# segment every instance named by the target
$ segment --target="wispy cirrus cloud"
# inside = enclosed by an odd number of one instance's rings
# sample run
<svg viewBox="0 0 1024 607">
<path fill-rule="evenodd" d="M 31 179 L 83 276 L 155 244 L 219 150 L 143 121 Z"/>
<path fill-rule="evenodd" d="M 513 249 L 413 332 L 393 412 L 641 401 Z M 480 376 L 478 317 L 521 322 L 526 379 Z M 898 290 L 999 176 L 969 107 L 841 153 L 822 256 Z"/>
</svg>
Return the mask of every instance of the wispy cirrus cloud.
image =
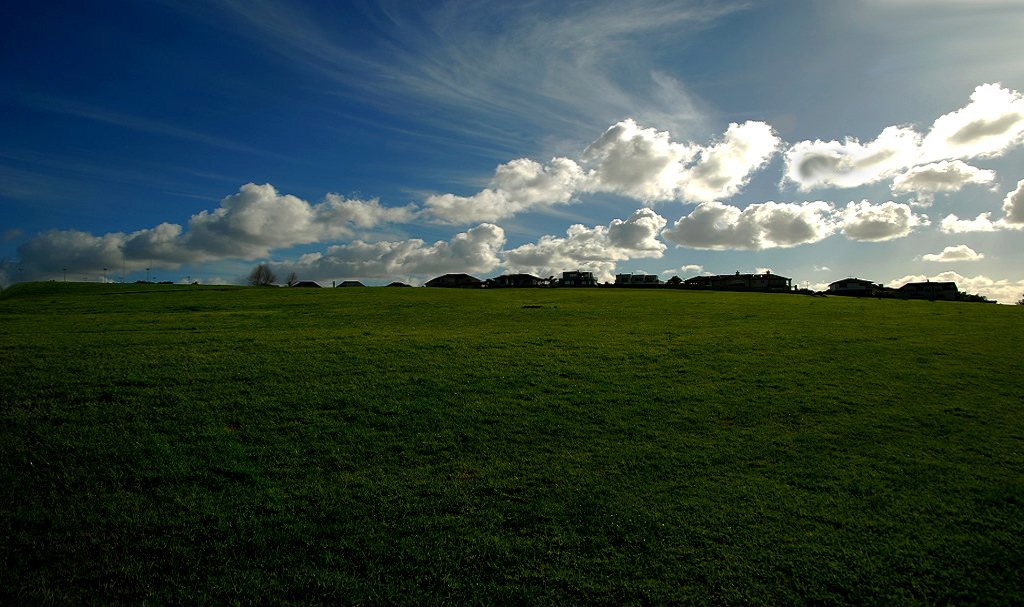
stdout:
<svg viewBox="0 0 1024 607">
<path fill-rule="evenodd" d="M 24 106 L 37 110 L 71 116 L 133 130 L 243 153 L 280 159 L 284 158 L 278 154 L 205 133 L 137 115 L 132 113 L 117 111 L 72 100 L 40 95 L 33 95 L 22 93 L 16 97 Z"/>
<path fill-rule="evenodd" d="M 340 95 L 354 94 L 388 112 L 403 113 L 412 106 L 433 109 L 422 118 L 435 127 L 491 141 L 495 149 L 520 149 L 536 140 L 529 132 L 570 138 L 585 137 L 594 124 L 608 124 L 625 116 L 663 125 L 678 133 L 696 134 L 703 126 L 698 103 L 680 80 L 669 75 L 672 50 L 724 17 L 748 7 L 749 2 L 683 2 L 660 0 L 634 0 L 628 3 L 601 1 L 582 4 L 535 4 L 527 11 L 517 4 L 444 2 L 414 6 L 384 3 L 365 10 L 358 25 L 335 20 L 330 10 L 317 10 L 285 0 L 250 2 L 223 0 L 213 5 L 189 6 L 169 2 L 172 7 L 228 29 L 310 73 L 344 87 Z M 372 33 L 372 46 L 359 36 L 344 35 L 353 26 Z M 460 119 L 450 119 L 452 110 Z"/>
</svg>

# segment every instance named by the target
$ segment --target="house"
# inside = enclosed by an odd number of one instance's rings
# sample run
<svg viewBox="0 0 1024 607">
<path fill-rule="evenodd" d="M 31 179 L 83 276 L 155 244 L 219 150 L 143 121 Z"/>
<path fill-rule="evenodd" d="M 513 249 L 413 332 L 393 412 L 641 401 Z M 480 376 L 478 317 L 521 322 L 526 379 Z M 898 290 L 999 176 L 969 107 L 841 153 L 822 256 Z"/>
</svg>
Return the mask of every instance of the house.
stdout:
<svg viewBox="0 0 1024 607">
<path fill-rule="evenodd" d="M 396 281 L 388 284 L 387 287 L 410 287 L 412 286 L 405 283 Z"/>
<path fill-rule="evenodd" d="M 560 286 L 569 287 L 597 287 L 597 282 L 592 272 L 586 271 L 578 271 L 573 271 L 563 272 L 561 280 L 559 282 Z"/>
<path fill-rule="evenodd" d="M 314 281 L 297 281 L 290 286 L 293 288 L 321 288 L 321 285 Z"/>
<path fill-rule="evenodd" d="M 348 287 L 364 287 L 365 285 L 358 281 L 350 280 L 346 280 L 339 284 L 337 288 Z"/>
<path fill-rule="evenodd" d="M 792 279 L 767 271 L 763 273 L 749 274 L 742 274 L 738 271 L 734 274 L 706 276 L 699 276 L 688 279 L 683 283 L 685 287 L 718 290 L 769 292 L 788 292 L 792 290 Z"/>
<path fill-rule="evenodd" d="M 539 287 L 544 285 L 544 280 L 538 277 L 528 274 L 509 274 L 490 279 L 487 282 L 490 287 L 499 288 L 532 288 Z"/>
<path fill-rule="evenodd" d="M 662 284 L 660 280 L 656 275 L 636 274 L 618 274 L 614 284 L 618 287 L 654 287 Z"/>
<path fill-rule="evenodd" d="M 481 288 L 485 286 L 482 280 L 466 274 L 447 274 L 433 278 L 424 285 L 430 287 L 455 288 Z"/>
<path fill-rule="evenodd" d="M 871 281 L 850 277 L 833 282 L 828 285 L 827 294 L 832 295 L 862 297 L 870 297 L 883 294 L 884 289 L 883 285 L 872 283 Z"/>
<path fill-rule="evenodd" d="M 665 285 L 672 287 L 679 287 L 683 285 L 683 279 L 676 275 L 666 281 Z"/>
<path fill-rule="evenodd" d="M 939 300 L 956 301 L 959 297 L 959 291 L 955 282 L 935 282 L 927 281 L 925 282 L 914 282 L 905 284 L 898 289 L 900 296 L 909 299 L 918 299 Z"/>
</svg>

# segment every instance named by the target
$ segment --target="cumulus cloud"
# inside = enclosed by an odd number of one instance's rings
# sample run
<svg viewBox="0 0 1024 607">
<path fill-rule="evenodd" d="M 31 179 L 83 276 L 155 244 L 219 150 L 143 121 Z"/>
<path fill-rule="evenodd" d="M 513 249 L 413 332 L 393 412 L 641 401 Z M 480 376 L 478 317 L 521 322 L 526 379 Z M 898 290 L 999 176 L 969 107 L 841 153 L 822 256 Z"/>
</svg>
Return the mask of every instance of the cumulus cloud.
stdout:
<svg viewBox="0 0 1024 607">
<path fill-rule="evenodd" d="M 841 221 L 843 234 L 852 240 L 877 242 L 890 240 L 907 236 L 917 226 L 931 224 L 927 216 L 915 214 L 910 205 L 890 201 L 876 205 L 864 200 L 858 203 L 850 202 L 842 213 Z"/>
<path fill-rule="evenodd" d="M 672 142 L 670 133 L 641 127 L 633 120 L 625 120 L 611 127 L 585 150 L 583 160 L 591 170 L 585 187 L 589 190 L 616 193 L 647 202 L 675 199 L 694 202 L 709 201 L 731 197 L 749 182 L 751 174 L 765 165 L 778 148 L 780 140 L 765 122 L 731 123 L 721 140 L 708 146 Z"/>
<path fill-rule="evenodd" d="M 994 279 L 981 274 L 970 278 L 953 271 L 947 271 L 933 276 L 921 275 L 908 275 L 891 281 L 886 285 L 895 289 L 909 282 L 922 282 L 928 280 L 935 282 L 955 282 L 960 291 L 984 296 L 1000 303 L 1011 304 L 1018 300 L 1024 290 L 1024 280 Z"/>
<path fill-rule="evenodd" d="M 694 166 L 686 171 L 680 184 L 680 198 L 687 201 L 698 202 L 726 199 L 738 193 L 749 181 L 751 174 L 765 165 L 774 154 L 781 142 L 769 125 L 763 122 L 749 121 L 742 124 L 731 123 L 722 140 L 701 150 L 699 159 Z"/>
<path fill-rule="evenodd" d="M 949 214 L 941 221 L 941 231 L 948 233 L 989 232 L 1007 229 L 1024 229 L 1024 180 L 1019 180 L 1016 188 L 1005 196 L 1002 207 L 1004 216 L 997 220 L 991 220 L 992 212 L 981 213 L 974 219 L 960 219 L 956 214 Z"/>
<path fill-rule="evenodd" d="M 954 192 L 958 191 L 968 184 L 991 184 L 995 179 L 995 172 L 975 167 L 958 160 L 953 160 L 918 166 L 912 168 L 894 178 L 891 189 L 894 194 L 907 193 L 919 193 L 919 202 L 930 202 L 936 192 Z"/>
<path fill-rule="evenodd" d="M 351 200 L 329 193 L 321 203 L 311 204 L 292 195 L 282 195 L 270 184 L 259 185 L 250 183 L 242 186 L 238 193 L 225 197 L 217 209 L 198 213 L 190 218 L 187 230 L 178 224 L 166 223 L 129 233 L 116 232 L 98 236 L 75 230 L 52 230 L 38 234 L 17 249 L 23 264 L 36 276 L 52 275 L 64 268 L 75 271 L 94 271 L 103 267 L 124 267 L 135 270 L 150 266 L 176 267 L 182 264 L 227 259 L 253 259 L 267 256 L 274 249 L 352 236 L 357 229 L 368 229 L 387 223 L 409 222 L 415 215 L 415 207 L 385 207 L 376 200 Z"/>
<path fill-rule="evenodd" d="M 999 156 L 1012 147 L 1024 141 L 1024 95 L 995 83 L 979 85 L 972 94 L 967 106 L 937 118 L 922 143 L 922 157 L 929 159 L 949 159 Z"/>
<path fill-rule="evenodd" d="M 1008 193 L 1004 199 L 1002 208 L 1004 213 L 1003 223 L 1013 227 L 1024 227 L 1024 180 L 1020 180 L 1017 184 L 1016 189 Z"/>
<path fill-rule="evenodd" d="M 847 138 L 842 141 L 800 141 L 785 152 L 785 179 L 796 184 L 803 191 L 826 187 L 851 188 L 895 177 L 893 192 L 915 191 L 933 194 L 940 191 L 955 191 L 967 183 L 991 183 L 991 173 L 962 164 L 934 165 L 940 161 L 945 161 L 998 156 L 1024 141 L 1024 96 L 999 84 L 983 84 L 976 88 L 966 106 L 937 118 L 924 136 L 910 126 L 889 126 L 872 142 L 862 143 L 857 138 Z M 933 166 L 912 170 L 900 177 L 896 176 L 912 167 L 929 164 Z"/>
<path fill-rule="evenodd" d="M 681 218 L 670 228 L 663 232 L 664 237 L 682 246 L 700 249 L 762 249 L 778 247 L 789 247 L 822 240 L 834 232 L 835 226 L 830 217 L 832 205 L 823 201 L 796 203 L 779 203 L 771 201 L 749 205 L 744 209 L 715 202 L 701 203 L 689 214 Z"/>
<path fill-rule="evenodd" d="M 568 158 L 556 158 L 546 165 L 524 158 L 517 159 L 498 167 L 487 188 L 469 196 L 460 196 L 450 193 L 428 196 L 424 203 L 428 215 L 444 223 L 457 224 L 479 221 L 496 221 L 523 212 L 572 202 L 576 193 L 614 193 L 645 202 L 672 200 L 699 202 L 731 197 L 749 182 L 752 173 L 764 166 L 779 147 L 780 140 L 766 123 L 754 121 L 730 125 L 721 139 L 707 146 L 673 141 L 669 132 L 641 126 L 631 119 L 626 119 L 611 126 L 584 150 L 581 161 L 583 166 Z"/>
<path fill-rule="evenodd" d="M 975 261 L 985 258 L 983 254 L 978 253 L 966 245 L 946 246 L 941 253 L 933 254 L 926 254 L 921 257 L 924 261 L 942 262 Z"/>
<path fill-rule="evenodd" d="M 960 219 L 957 215 L 953 214 L 948 215 L 941 221 L 940 230 L 946 233 L 991 232 L 998 230 L 997 223 L 991 220 L 991 212 L 985 212 L 980 214 L 974 219 Z"/>
<path fill-rule="evenodd" d="M 589 190 L 617 193 L 646 202 L 674 199 L 684 171 L 684 166 L 698 154 L 699 146 L 673 142 L 668 132 L 639 126 L 633 119 L 627 119 L 608 128 L 605 133 L 584 150 L 583 159 L 587 165 L 593 167 L 586 186 Z"/>
<path fill-rule="evenodd" d="M 545 234 L 535 243 L 529 243 L 505 252 L 505 266 L 512 271 L 528 272 L 548 276 L 567 269 L 581 269 L 591 271 L 601 280 L 611 280 L 616 262 L 638 258 L 661 258 L 667 246 L 657 238 L 668 221 L 647 207 L 636 211 L 627 220 L 615 219 L 607 226 L 587 227 L 578 223 L 569 227 L 564 238 Z"/>
<path fill-rule="evenodd" d="M 79 230 L 49 230 L 39 234 L 20 246 L 18 252 L 21 267 L 28 271 L 30 277 L 36 278 L 46 275 L 58 275 L 65 268 L 73 273 L 82 272 L 96 272 L 104 268 L 119 268 L 122 264 L 121 248 L 126 238 L 124 233 L 118 232 L 97 236 Z"/>
<path fill-rule="evenodd" d="M 855 138 L 847 138 L 843 141 L 804 141 L 796 143 L 785 153 L 786 179 L 797 184 L 800 190 L 805 191 L 823 187 L 851 188 L 879 181 L 891 177 L 915 161 L 921 136 L 909 127 L 892 126 L 887 128 L 873 141 L 864 144 Z"/>
<path fill-rule="evenodd" d="M 546 166 L 524 157 L 501 165 L 497 168 L 488 188 L 470 196 L 459 196 L 447 194 L 429 196 L 425 201 L 426 210 L 434 217 L 446 223 L 456 224 L 483 221 L 494 221 L 509 217 L 517 213 L 555 204 L 565 204 L 571 201 L 582 174 L 580 167 L 573 161 L 567 158 L 554 158 Z"/>
<path fill-rule="evenodd" d="M 668 269 L 661 272 L 663 274 L 694 273 L 700 273 L 704 271 L 704 266 L 699 264 L 686 264 L 676 269 Z"/>
<path fill-rule="evenodd" d="M 484 223 L 464 232 L 459 233 L 449 240 L 428 244 L 420 239 L 368 243 L 358 240 L 346 244 L 328 247 L 325 253 L 312 253 L 304 255 L 294 262 L 279 262 L 274 264 L 275 270 L 294 271 L 301 276 L 317 280 L 337 278 L 389 278 L 419 275 L 433 275 L 456 272 L 463 273 L 487 272 L 497 267 L 501 262 L 499 254 L 505 242 L 505 231 L 497 225 Z"/>
</svg>

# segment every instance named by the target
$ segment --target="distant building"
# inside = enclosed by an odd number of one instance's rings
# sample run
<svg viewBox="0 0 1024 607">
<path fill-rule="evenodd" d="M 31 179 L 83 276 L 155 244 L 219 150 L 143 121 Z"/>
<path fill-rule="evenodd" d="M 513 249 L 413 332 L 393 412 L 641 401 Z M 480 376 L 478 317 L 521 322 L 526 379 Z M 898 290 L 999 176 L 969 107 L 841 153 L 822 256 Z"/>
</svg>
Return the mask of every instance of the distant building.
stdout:
<svg viewBox="0 0 1024 607">
<path fill-rule="evenodd" d="M 405 283 L 396 281 L 388 284 L 387 287 L 410 287 L 412 286 Z"/>
<path fill-rule="evenodd" d="M 290 286 L 293 288 L 321 288 L 321 285 L 314 281 L 310 281 L 297 281 Z"/>
<path fill-rule="evenodd" d="M 559 283 L 560 286 L 569 287 L 596 287 L 598 283 L 594 277 L 592 272 L 586 271 L 570 271 L 562 273 L 562 277 Z"/>
<path fill-rule="evenodd" d="M 465 274 L 446 274 L 441 276 L 434 278 L 427 282 L 424 286 L 431 287 L 454 288 L 480 288 L 484 286 L 484 282 L 475 277 Z"/>
<path fill-rule="evenodd" d="M 792 290 L 792 279 L 769 272 L 753 274 L 741 274 L 738 270 L 735 274 L 731 274 L 693 277 L 683 282 L 684 286 L 688 288 L 719 290 L 769 292 L 788 292 Z"/>
<path fill-rule="evenodd" d="M 649 287 L 658 286 L 662 284 L 657 275 L 637 274 L 617 274 L 614 285 L 620 287 Z"/>
<path fill-rule="evenodd" d="M 347 287 L 365 287 L 365 285 L 358 281 L 351 280 L 347 280 L 342 282 L 338 285 L 338 288 Z"/>
<path fill-rule="evenodd" d="M 830 295 L 864 297 L 870 297 L 882 294 L 885 289 L 883 285 L 874 283 L 870 281 L 851 277 L 839 280 L 829 284 L 826 292 Z"/>
<path fill-rule="evenodd" d="M 676 287 L 682 286 L 683 280 L 677 275 L 665 281 L 667 286 Z"/>
<path fill-rule="evenodd" d="M 907 283 L 898 289 L 900 296 L 911 299 L 918 299 L 939 300 L 956 301 L 959 297 L 959 291 L 955 282 L 935 282 L 927 281 L 925 282 L 917 282 Z"/>
<path fill-rule="evenodd" d="M 496 288 L 534 288 L 544 286 L 545 280 L 529 274 L 507 274 L 491 279 L 487 281 L 489 286 Z"/>
</svg>

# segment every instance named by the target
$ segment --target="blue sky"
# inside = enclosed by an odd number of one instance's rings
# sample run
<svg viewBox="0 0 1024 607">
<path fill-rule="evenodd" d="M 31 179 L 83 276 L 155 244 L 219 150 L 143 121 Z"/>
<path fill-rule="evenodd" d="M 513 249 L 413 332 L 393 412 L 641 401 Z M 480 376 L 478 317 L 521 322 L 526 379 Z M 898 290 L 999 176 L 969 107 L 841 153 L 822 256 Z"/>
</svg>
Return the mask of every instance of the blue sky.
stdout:
<svg viewBox="0 0 1024 607">
<path fill-rule="evenodd" d="M 1008 303 L 1024 293 L 1024 42 L 1024 4 L 1014 0 L 941 0 L 625 2 L 301 2 L 266 1 L 46 3 L 7 7 L 0 40 L 3 87 L 0 109 L 0 280 L 61 279 L 88 280 L 146 278 L 238 283 L 260 261 L 305 279 L 421 282 L 443 272 L 468 272 L 485 278 L 514 270 L 546 275 L 581 267 L 608 277 L 619 271 L 688 275 L 769 269 L 815 288 L 848 275 L 894 284 L 925 277 L 955 279 L 961 287 Z"/>
</svg>

